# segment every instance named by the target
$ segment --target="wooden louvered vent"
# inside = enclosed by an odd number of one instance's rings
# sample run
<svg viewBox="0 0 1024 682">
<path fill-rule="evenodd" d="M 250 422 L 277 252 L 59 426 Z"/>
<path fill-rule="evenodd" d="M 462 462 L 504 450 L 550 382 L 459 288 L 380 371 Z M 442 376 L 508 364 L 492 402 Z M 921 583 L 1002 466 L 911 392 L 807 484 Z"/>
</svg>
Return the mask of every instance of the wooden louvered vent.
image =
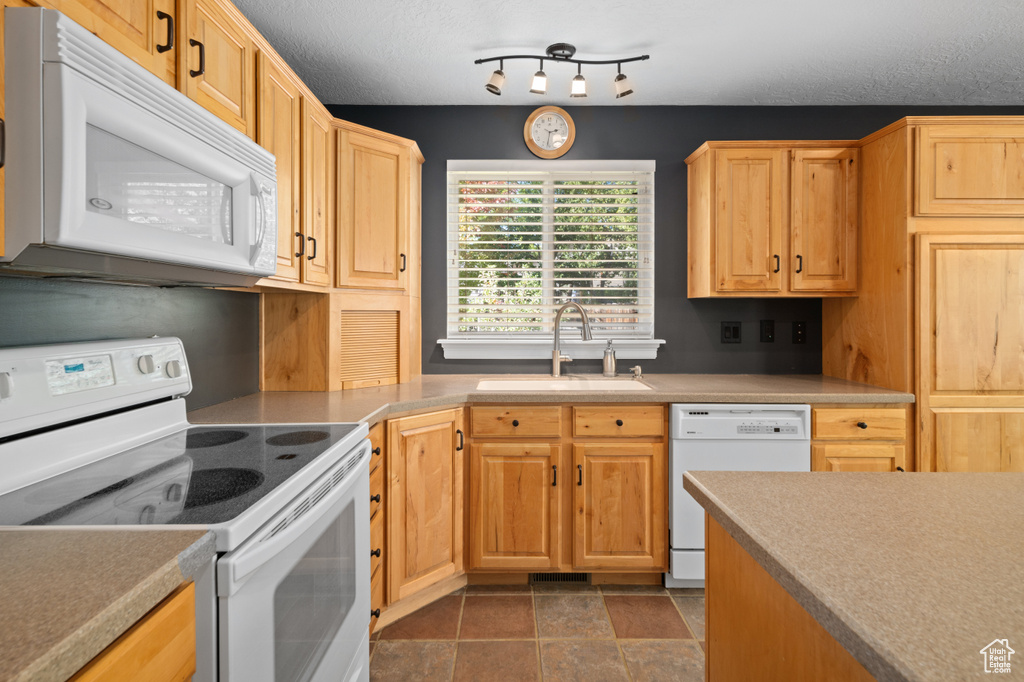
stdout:
<svg viewBox="0 0 1024 682">
<path fill-rule="evenodd" d="M 343 389 L 350 389 L 398 383 L 399 371 L 399 330 L 400 316 L 398 311 L 342 310 L 340 314 L 341 333 L 340 374 Z"/>
</svg>

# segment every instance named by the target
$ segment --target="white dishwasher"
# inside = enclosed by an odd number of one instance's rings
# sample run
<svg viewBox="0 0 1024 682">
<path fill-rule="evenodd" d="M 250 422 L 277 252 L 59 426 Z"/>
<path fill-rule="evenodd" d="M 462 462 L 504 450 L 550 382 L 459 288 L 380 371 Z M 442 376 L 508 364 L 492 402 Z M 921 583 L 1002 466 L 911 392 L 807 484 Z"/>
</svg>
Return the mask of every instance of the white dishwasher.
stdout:
<svg viewBox="0 0 1024 682">
<path fill-rule="evenodd" d="M 670 573 L 665 574 L 666 587 L 703 587 L 705 578 L 704 537 L 704 509 L 683 489 L 683 474 L 687 471 L 810 471 L 809 405 L 767 404 L 675 404 L 671 406 L 670 428 L 671 436 L 669 469 L 670 483 L 670 532 L 671 544 Z"/>
</svg>

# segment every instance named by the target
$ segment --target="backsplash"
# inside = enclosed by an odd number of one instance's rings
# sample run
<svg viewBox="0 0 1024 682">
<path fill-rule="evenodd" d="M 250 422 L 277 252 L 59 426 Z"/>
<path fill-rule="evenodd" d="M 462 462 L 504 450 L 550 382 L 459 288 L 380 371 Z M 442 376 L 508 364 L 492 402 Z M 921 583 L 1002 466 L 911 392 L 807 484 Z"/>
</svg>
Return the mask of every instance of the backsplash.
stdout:
<svg viewBox="0 0 1024 682">
<path fill-rule="evenodd" d="M 193 391 L 186 399 L 188 409 L 192 410 L 258 391 L 259 348 L 258 343 L 258 295 L 246 293 L 186 287 L 164 288 L 51 279 L 0 277 L 0 347 L 72 342 L 116 338 L 160 336 L 176 336 L 182 339 L 192 374 Z"/>
</svg>

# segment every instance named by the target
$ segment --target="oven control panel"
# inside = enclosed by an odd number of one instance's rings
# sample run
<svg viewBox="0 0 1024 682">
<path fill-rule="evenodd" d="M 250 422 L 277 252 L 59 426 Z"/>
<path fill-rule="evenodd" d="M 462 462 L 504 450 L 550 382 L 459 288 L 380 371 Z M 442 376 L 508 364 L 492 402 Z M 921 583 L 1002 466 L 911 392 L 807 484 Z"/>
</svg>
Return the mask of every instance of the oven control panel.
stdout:
<svg viewBox="0 0 1024 682">
<path fill-rule="evenodd" d="M 0 437 L 16 434 L 155 400 L 186 395 L 191 391 L 191 379 L 182 343 L 177 337 L 120 340 L 0 349 Z"/>
</svg>

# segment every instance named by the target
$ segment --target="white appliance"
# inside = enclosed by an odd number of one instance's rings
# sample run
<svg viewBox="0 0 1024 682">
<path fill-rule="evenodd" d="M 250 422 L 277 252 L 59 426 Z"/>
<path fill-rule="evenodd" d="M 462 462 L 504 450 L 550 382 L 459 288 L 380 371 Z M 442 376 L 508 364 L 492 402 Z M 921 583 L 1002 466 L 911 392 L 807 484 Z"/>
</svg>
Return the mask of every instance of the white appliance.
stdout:
<svg viewBox="0 0 1024 682">
<path fill-rule="evenodd" d="M 705 576 L 704 509 L 683 489 L 683 474 L 687 471 L 810 471 L 810 409 L 808 405 L 736 404 L 673 404 L 670 413 L 670 573 L 665 574 L 666 587 L 703 587 Z"/>
<path fill-rule="evenodd" d="M 269 152 L 60 13 L 38 8 L 9 8 L 5 11 L 6 71 L 6 222 L 4 254 L 0 262 L 15 270 L 133 282 L 246 286 L 276 271 L 277 223 L 275 159 Z"/>
<path fill-rule="evenodd" d="M 208 682 L 368 680 L 368 628 L 370 617 L 369 461 L 371 449 L 366 424 L 189 425 L 182 396 L 191 390 L 191 377 L 181 342 L 173 337 L 0 349 L 0 525 L 120 526 L 142 530 L 153 526 L 206 529 L 214 532 L 218 557 L 196 575 L 197 681 Z"/>
</svg>

